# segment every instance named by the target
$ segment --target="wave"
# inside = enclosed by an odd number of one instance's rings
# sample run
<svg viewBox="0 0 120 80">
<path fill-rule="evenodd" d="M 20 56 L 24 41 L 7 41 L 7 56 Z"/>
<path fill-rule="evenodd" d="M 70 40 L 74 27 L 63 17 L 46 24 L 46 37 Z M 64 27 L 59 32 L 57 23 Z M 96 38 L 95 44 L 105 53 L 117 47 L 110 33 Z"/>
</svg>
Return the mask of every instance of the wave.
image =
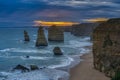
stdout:
<svg viewBox="0 0 120 80">
<path fill-rule="evenodd" d="M 11 72 L 13 73 L 7 72 L 0 72 L 0 76 L 4 76 L 2 77 L 0 77 L 0 80 L 57 80 L 62 77 L 63 78 L 65 79 L 63 80 L 69 80 L 67 79 L 69 75 L 67 72 L 59 70 L 46 68 L 45 69 L 33 71 L 24 73 L 16 72 Z"/>
<path fill-rule="evenodd" d="M 29 58 L 28 58 L 25 56 L 0 56 L 0 58 L 9 58 L 7 59 L 15 58 L 19 58 L 23 60 L 29 60 L 27 59 L 36 60 L 48 60 L 54 58 L 52 57 L 41 57 L 33 56 L 29 56 Z"/>
<path fill-rule="evenodd" d="M 31 49 L 27 49 L 15 48 L 5 48 L 7 49 L 0 50 L 0 52 L 19 52 L 24 53 L 22 52 L 27 53 L 44 53 L 42 54 L 47 53 L 51 53 L 51 51 L 49 50 L 43 50 Z"/>
<path fill-rule="evenodd" d="M 70 41 L 69 42 L 70 45 L 68 45 L 74 48 L 79 47 L 91 46 L 93 44 L 89 42 L 83 42 L 72 40 Z"/>
<path fill-rule="evenodd" d="M 51 57 L 41 57 L 33 56 L 29 56 L 29 58 L 27 58 L 24 56 L 23 56 L 20 58 L 25 60 L 26 59 L 39 60 L 48 60 L 53 58 Z"/>
<path fill-rule="evenodd" d="M 67 58 L 62 59 L 60 64 L 58 65 L 59 64 L 55 65 L 52 65 L 47 68 L 58 68 L 68 66 L 70 65 L 73 60 L 74 62 L 74 59 L 70 57 L 66 56 Z"/>
</svg>

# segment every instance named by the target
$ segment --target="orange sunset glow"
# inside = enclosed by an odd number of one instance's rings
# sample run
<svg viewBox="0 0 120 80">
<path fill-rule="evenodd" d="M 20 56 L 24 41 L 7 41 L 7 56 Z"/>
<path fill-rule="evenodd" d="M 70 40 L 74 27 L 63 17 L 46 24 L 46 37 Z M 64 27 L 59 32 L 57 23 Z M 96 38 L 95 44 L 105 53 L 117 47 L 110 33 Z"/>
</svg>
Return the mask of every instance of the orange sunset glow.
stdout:
<svg viewBox="0 0 120 80">
<path fill-rule="evenodd" d="M 78 24 L 79 24 L 81 23 L 73 22 L 53 22 L 41 21 L 33 21 L 35 22 L 35 26 L 49 26 L 47 27 L 55 25 L 56 26 L 70 26 Z"/>
<path fill-rule="evenodd" d="M 86 19 L 83 21 L 92 22 L 100 22 L 107 21 L 109 19 L 107 18 L 95 18 L 91 19 Z"/>
</svg>

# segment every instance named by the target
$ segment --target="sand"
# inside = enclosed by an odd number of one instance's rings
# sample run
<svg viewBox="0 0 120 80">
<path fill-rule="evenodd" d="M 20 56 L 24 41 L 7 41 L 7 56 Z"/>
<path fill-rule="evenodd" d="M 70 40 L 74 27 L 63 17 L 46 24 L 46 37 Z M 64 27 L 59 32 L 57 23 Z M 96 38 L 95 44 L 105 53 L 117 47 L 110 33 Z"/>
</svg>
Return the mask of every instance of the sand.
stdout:
<svg viewBox="0 0 120 80">
<path fill-rule="evenodd" d="M 82 62 L 81 62 L 76 66 L 70 69 L 70 80 L 109 80 L 111 79 L 107 77 L 104 75 L 105 74 L 94 69 L 93 64 L 93 58 L 92 53 L 88 53 L 90 54 L 87 54 L 81 57 L 83 60 Z"/>
</svg>

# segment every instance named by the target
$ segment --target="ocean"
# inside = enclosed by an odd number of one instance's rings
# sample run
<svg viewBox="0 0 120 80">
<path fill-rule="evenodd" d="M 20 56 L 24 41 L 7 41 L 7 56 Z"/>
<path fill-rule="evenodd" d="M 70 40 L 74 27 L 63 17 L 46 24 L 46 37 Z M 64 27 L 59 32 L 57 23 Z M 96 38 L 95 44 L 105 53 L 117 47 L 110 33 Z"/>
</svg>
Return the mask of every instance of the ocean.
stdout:
<svg viewBox="0 0 120 80">
<path fill-rule="evenodd" d="M 61 77 L 63 76 L 67 77 L 70 75 L 66 71 L 58 69 L 57 68 L 65 67 L 71 65 L 72 62 L 76 62 L 74 57 L 79 57 L 79 56 L 89 52 L 90 50 L 84 47 L 87 46 L 91 46 L 92 44 L 90 41 L 90 37 L 83 36 L 79 37 L 77 37 L 73 35 L 69 32 L 64 32 L 64 42 L 52 42 L 48 41 L 49 45 L 46 47 L 35 48 L 35 44 L 37 36 L 37 28 L 0 28 L 0 80 L 56 80 Z M 12 68 L 14 68 L 14 67 L 19 64 L 29 67 L 29 65 L 33 64 L 38 66 L 42 68 L 43 67 L 45 67 L 45 69 L 34 71 L 24 73 L 16 72 L 11 72 Z M 64 55 L 60 56 L 54 56 L 53 52 L 53 48 L 57 46 L 60 47 Z M 30 36 L 30 42 L 26 43 L 25 41 L 24 43 L 24 37 L 23 32 L 24 30 L 28 31 L 28 32 Z M 46 29 L 45 31 L 46 39 L 48 34 L 47 30 Z M 26 56 L 31 56 L 28 58 L 26 58 Z"/>
</svg>

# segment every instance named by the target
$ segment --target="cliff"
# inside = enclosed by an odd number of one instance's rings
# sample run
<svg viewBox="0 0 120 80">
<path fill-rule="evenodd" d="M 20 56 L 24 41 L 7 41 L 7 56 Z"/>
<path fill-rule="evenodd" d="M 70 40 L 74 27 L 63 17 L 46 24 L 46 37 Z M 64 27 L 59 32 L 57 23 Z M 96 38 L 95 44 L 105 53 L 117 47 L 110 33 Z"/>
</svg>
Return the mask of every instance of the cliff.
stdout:
<svg viewBox="0 0 120 80">
<path fill-rule="evenodd" d="M 64 41 L 64 33 L 59 27 L 51 26 L 48 30 L 48 40 L 51 41 Z"/>
<path fill-rule="evenodd" d="M 82 23 L 78 25 L 73 25 L 72 30 L 71 28 L 71 33 L 76 36 L 91 36 L 94 28 L 98 26 L 98 23 Z"/>
<path fill-rule="evenodd" d="M 47 46 L 48 45 L 47 41 L 45 37 L 44 31 L 41 27 L 38 29 L 38 33 L 36 43 L 36 47 L 43 46 Z"/>
<path fill-rule="evenodd" d="M 111 19 L 105 22 L 100 24 L 94 31 L 93 36 L 93 51 L 94 63 L 94 67 L 98 70 L 105 73 L 105 75 L 109 77 L 113 77 L 114 76 L 116 71 L 119 69 L 120 69 L 120 18 L 115 18 L 117 19 L 113 18 L 115 19 Z"/>
</svg>

